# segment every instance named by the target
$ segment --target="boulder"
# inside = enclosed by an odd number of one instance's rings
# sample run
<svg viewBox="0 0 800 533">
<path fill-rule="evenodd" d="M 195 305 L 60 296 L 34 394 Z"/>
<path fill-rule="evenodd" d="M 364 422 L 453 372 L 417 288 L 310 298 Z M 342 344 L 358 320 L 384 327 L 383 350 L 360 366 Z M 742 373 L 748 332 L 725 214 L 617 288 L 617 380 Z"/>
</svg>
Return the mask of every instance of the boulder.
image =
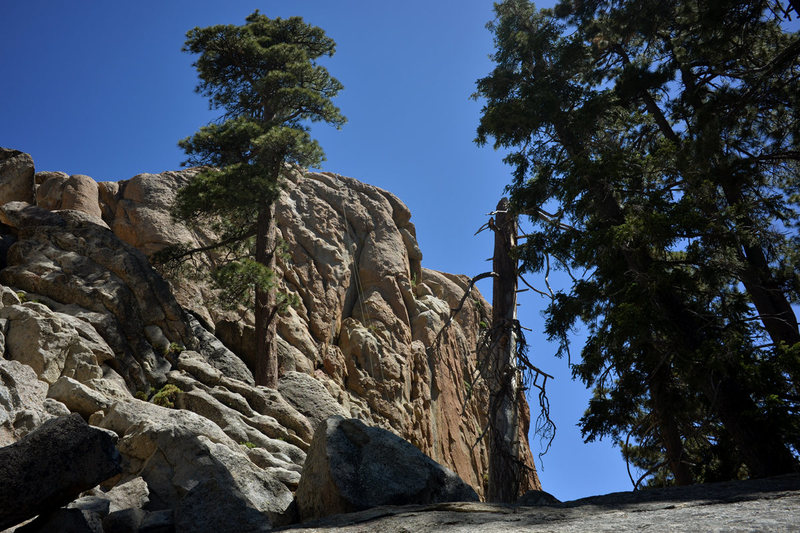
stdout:
<svg viewBox="0 0 800 533">
<path fill-rule="evenodd" d="M 267 531 L 271 526 L 272 520 L 288 508 L 292 500 L 291 493 L 284 483 L 249 460 L 243 446 L 227 436 L 221 428 L 203 416 L 186 410 L 169 409 L 137 400 L 114 403 L 103 416 L 93 415 L 91 422 L 117 433 L 120 437 L 119 448 L 126 460 L 126 476 L 141 476 L 147 484 L 152 498 L 173 509 L 176 530 L 220 533 L 226 531 Z"/>
<path fill-rule="evenodd" d="M 297 510 L 302 521 L 334 514 L 353 512 L 383 505 L 423 504 L 456 501 L 479 501 L 477 493 L 454 473 L 429 458 L 407 441 L 383 429 L 368 426 L 357 420 L 334 416 L 317 427 L 296 494 Z"/>
<path fill-rule="evenodd" d="M 314 430 L 323 422 L 331 416 L 337 416 L 349 417 L 349 413 L 332 397 L 328 391 L 320 382 L 309 375 L 297 372 L 288 372 L 279 379 L 278 391 L 294 408 L 305 416 Z"/>
<path fill-rule="evenodd" d="M 108 407 L 110 402 L 104 395 L 99 392 L 94 390 L 80 382 L 66 376 L 62 376 L 54 383 L 50 387 L 48 391 L 48 397 L 56 400 L 64 404 L 72 412 L 80 413 L 87 420 L 93 413 Z"/>
<path fill-rule="evenodd" d="M 19 523 L 34 516 L 52 511 L 73 500 L 82 492 L 121 472 L 120 455 L 115 446 L 116 438 L 109 432 L 88 426 L 78 414 L 49 420 L 17 442 L 0 450 L 0 530 Z"/>
<path fill-rule="evenodd" d="M 17 150 L 0 148 L 0 205 L 10 202 L 17 201 L 25 202 L 32 204 L 34 200 L 34 164 L 30 155 Z"/>
</svg>

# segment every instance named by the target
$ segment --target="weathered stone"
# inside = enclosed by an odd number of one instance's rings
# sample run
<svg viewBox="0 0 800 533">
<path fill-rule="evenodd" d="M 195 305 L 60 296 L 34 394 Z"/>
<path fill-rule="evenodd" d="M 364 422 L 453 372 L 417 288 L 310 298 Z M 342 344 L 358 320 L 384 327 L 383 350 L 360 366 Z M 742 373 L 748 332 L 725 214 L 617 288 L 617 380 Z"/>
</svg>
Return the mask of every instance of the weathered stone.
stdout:
<svg viewBox="0 0 800 533">
<path fill-rule="evenodd" d="M 32 204 L 34 200 L 34 164 L 30 155 L 19 151 L 0 147 L 0 205 L 10 202 L 19 201 Z"/>
<path fill-rule="evenodd" d="M 28 366 L 16 361 L 10 361 L 0 357 L 0 446 L 6 446 L 15 442 L 39 424 L 50 417 L 44 406 L 45 397 L 47 393 L 47 384 L 38 379 L 35 372 Z"/>
<path fill-rule="evenodd" d="M 381 505 L 396 505 L 434 503 L 452 501 L 478 501 L 478 495 L 453 472 L 430 459 L 408 442 L 385 430 L 367 426 L 358 420 L 332 417 L 317 428 L 296 494 L 296 500 L 300 518 L 306 520 L 339 513 L 358 511 Z"/>
<path fill-rule="evenodd" d="M 54 312 L 44 305 L 36 302 L 27 302 L 23 304 L 7 306 L 0 309 L 0 317 L 9 321 L 6 337 L 6 357 L 22 362 L 34 369 L 40 379 L 50 384 L 54 383 L 63 374 L 83 380 L 102 377 L 101 363 L 113 357 L 113 353 L 89 325 L 76 320 L 69 316 Z"/>
<path fill-rule="evenodd" d="M 278 389 L 282 396 L 296 409 L 306 417 L 311 425 L 315 429 L 329 417 L 338 415 L 345 417 L 350 416 L 330 394 L 321 383 L 309 375 L 296 372 L 289 372 L 280 377 Z"/>
<path fill-rule="evenodd" d="M 164 383 L 169 364 L 162 354 L 155 352 L 142 333 L 145 326 L 158 326 L 171 341 L 181 345 L 188 345 L 192 339 L 184 319 L 184 313 L 170 292 L 167 284 L 150 266 L 146 258 L 139 252 L 122 242 L 106 229 L 74 215 L 77 211 L 62 211 L 60 215 L 37 208 L 23 207 L 10 203 L 0 208 L 11 225 L 18 229 L 20 239 L 9 252 L 9 266 L 0 272 L 3 282 L 44 296 L 62 304 L 77 305 L 111 322 L 98 329 L 115 352 L 118 368 L 131 389 L 141 389 L 150 384 L 159 386 Z"/>
<path fill-rule="evenodd" d="M 394 533 L 445 531 L 455 533 L 479 531 L 483 533 L 504 533 L 521 531 L 539 533 L 581 533 L 588 532 L 631 533 L 643 531 L 660 531 L 678 533 L 689 531 L 741 531 L 796 532 L 800 516 L 800 474 L 765 479 L 617 493 L 562 503 L 530 507 L 464 502 L 377 508 L 350 514 L 333 516 L 282 530 L 288 533 L 303 533 L 311 531 L 324 531 L 330 533 L 357 533 L 368 531 Z"/>
<path fill-rule="evenodd" d="M 56 400 L 64 404 L 70 411 L 80 413 L 86 420 L 95 412 L 108 407 L 110 403 L 108 399 L 104 395 L 69 377 L 63 376 L 50 386 L 48 393 L 48 397 Z"/>
<path fill-rule="evenodd" d="M 99 220 L 102 216 L 99 201 L 98 183 L 88 176 L 82 175 L 75 175 L 69 176 L 62 172 L 41 172 L 36 174 L 35 180 L 40 183 L 36 190 L 36 205 L 49 210 L 73 210 L 82 212 Z"/>
<path fill-rule="evenodd" d="M 50 420 L 17 442 L 0 450 L 0 528 L 6 528 L 39 514 L 54 510 L 74 499 L 82 492 L 120 472 L 120 456 L 114 445 L 116 439 L 108 432 L 88 426 L 78 414 Z"/>
<path fill-rule="evenodd" d="M 201 325 L 199 321 L 188 313 L 186 318 L 196 339 L 196 348 L 204 357 L 208 363 L 230 378 L 239 380 L 252 385 L 254 381 L 252 373 L 241 359 L 223 345 L 212 333 L 208 331 Z"/>
<path fill-rule="evenodd" d="M 103 521 L 104 533 L 175 533 L 173 514 L 171 509 L 150 512 L 134 508 L 111 512 Z"/>
<path fill-rule="evenodd" d="M 560 503 L 560 501 L 552 495 L 545 491 L 537 490 L 530 490 L 521 496 L 515 503 L 515 505 L 522 506 L 531 506 L 548 505 Z"/>
<path fill-rule="evenodd" d="M 44 209 L 53 211 L 61 209 L 62 200 L 61 198 L 64 186 L 70 175 L 63 172 L 58 172 L 46 171 L 36 173 L 34 179 L 37 184 L 35 205 Z"/>
<path fill-rule="evenodd" d="M 193 412 L 165 408 L 137 400 L 115 403 L 103 417 L 92 417 L 92 422 L 120 434 L 119 449 L 127 460 L 126 475 L 142 477 L 147 483 L 152 496 L 175 510 L 175 528 L 196 531 L 233 531 L 224 528 L 225 521 L 232 516 L 240 517 L 239 530 L 259 530 L 270 527 L 270 514 L 283 512 L 292 500 L 288 487 L 251 462 L 240 446 L 211 421 Z"/>
</svg>

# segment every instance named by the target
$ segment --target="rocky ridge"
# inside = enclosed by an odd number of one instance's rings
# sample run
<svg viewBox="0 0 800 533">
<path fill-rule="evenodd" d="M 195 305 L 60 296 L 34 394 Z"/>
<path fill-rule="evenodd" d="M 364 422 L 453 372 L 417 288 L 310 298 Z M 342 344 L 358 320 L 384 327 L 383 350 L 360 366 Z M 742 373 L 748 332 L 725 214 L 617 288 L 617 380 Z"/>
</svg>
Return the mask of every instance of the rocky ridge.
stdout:
<svg viewBox="0 0 800 533">
<path fill-rule="evenodd" d="M 246 309 L 227 311 L 215 306 L 213 292 L 201 283 L 175 279 L 168 283 L 149 266 L 148 255 L 177 242 L 205 244 L 212 235 L 172 223 L 167 212 L 176 190 L 197 174 L 197 170 L 139 175 L 127 181 L 98 183 L 85 176 L 35 171 L 30 155 L 2 148 L 0 160 L 0 447 L 16 442 L 52 417 L 76 412 L 94 426 L 114 432 L 122 459 L 122 472 L 95 489 L 94 498 L 109 502 L 95 518 L 109 524 L 144 525 L 169 519 L 175 528 L 203 524 L 204 530 L 226 530 L 224 520 L 237 515 L 237 530 L 261 530 L 285 521 L 315 429 L 329 415 L 339 415 L 392 431 L 459 475 L 480 494 L 487 462 L 485 445 L 476 443 L 485 422 L 486 390 L 473 382 L 476 365 L 474 347 L 489 306 L 477 293 L 434 347 L 433 339 L 467 287 L 467 278 L 424 269 L 407 207 L 388 192 L 339 175 L 290 172 L 276 212 L 289 257 L 280 265 L 286 290 L 295 293 L 301 303 L 279 321 L 281 381 L 277 390 L 254 386 L 247 362 L 253 363 L 252 316 Z M 133 483 L 144 493 L 133 507 L 116 503 L 115 490 Z M 529 488 L 539 488 L 531 456 Z M 519 435 L 527 445 L 527 427 Z M 85 503 L 78 514 L 88 516 Z"/>
</svg>

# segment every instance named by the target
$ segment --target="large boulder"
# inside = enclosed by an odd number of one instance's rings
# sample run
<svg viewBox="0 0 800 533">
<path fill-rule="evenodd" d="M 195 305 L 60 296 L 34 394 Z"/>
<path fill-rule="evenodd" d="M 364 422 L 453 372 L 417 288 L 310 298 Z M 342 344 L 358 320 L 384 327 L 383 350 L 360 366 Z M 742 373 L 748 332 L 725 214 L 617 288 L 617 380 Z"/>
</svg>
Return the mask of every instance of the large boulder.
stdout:
<svg viewBox="0 0 800 533">
<path fill-rule="evenodd" d="M 296 494 L 297 510 L 302 521 L 334 514 L 358 511 L 383 505 L 423 504 L 456 501 L 479 501 L 477 493 L 453 472 L 432 460 L 408 442 L 386 430 L 367 426 L 360 421 L 334 416 L 319 426 L 313 440 Z"/>
<path fill-rule="evenodd" d="M 77 414 L 49 420 L 14 444 L 0 449 L 0 530 L 19 523 L 34 516 L 54 510 L 76 498 L 80 493 L 121 472 L 120 455 L 115 446 L 116 438 L 109 432 L 91 427 Z"/>
<path fill-rule="evenodd" d="M 99 220 L 102 216 L 99 201 L 98 183 L 90 177 L 85 175 L 74 175 L 70 176 L 61 172 L 40 172 L 35 175 L 36 182 L 41 182 L 36 190 L 36 204 L 41 207 L 52 210 L 68 209 L 80 211 L 92 216 Z"/>
<path fill-rule="evenodd" d="M 174 509 L 175 530 L 221 533 L 227 531 L 265 531 L 291 505 L 292 495 L 284 483 L 252 462 L 245 452 L 246 448 L 228 437 L 220 427 L 205 417 L 190 411 L 170 409 L 137 400 L 116 403 L 102 415 L 97 412 L 90 421 L 121 436 L 119 448 L 126 460 L 125 476 L 134 477 L 141 476 L 147 483 L 151 495 L 166 508 Z"/>
<path fill-rule="evenodd" d="M 33 203 L 34 199 L 34 164 L 30 155 L 19 151 L 0 147 L 0 205 L 10 202 L 19 201 Z"/>
</svg>

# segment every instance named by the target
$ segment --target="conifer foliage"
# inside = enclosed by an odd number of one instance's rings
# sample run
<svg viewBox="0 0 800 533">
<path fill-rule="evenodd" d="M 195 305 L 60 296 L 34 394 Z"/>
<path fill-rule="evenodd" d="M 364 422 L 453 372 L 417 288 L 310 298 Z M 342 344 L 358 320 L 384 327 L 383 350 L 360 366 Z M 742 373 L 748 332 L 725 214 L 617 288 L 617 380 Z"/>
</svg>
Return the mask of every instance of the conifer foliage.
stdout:
<svg viewBox="0 0 800 533">
<path fill-rule="evenodd" d="M 511 208 L 530 219 L 534 228 L 517 250 L 524 270 L 539 271 L 552 263 L 574 274 L 572 285 L 557 293 L 547 311 L 546 331 L 566 349 L 570 330 L 580 322 L 589 334 L 573 372 L 595 391 L 580 425 L 587 441 L 609 435 L 619 444 L 626 459 L 643 473 L 640 480 L 655 486 L 771 475 L 797 470 L 800 439 L 800 335 L 793 306 L 800 298 L 800 34 L 786 30 L 793 6 L 775 1 L 563 0 L 552 9 L 537 10 L 529 0 L 506 0 L 496 5 L 494 70 L 477 84 L 476 97 L 485 101 L 476 141 L 510 150 L 506 162 L 512 167 Z"/>
<path fill-rule="evenodd" d="M 198 226 L 210 225 L 219 237 L 217 242 L 200 250 L 172 250 L 171 259 L 181 261 L 200 251 L 215 253 L 212 276 L 229 300 L 254 302 L 257 356 L 254 374 L 257 384 L 275 387 L 279 371 L 275 349 L 275 316 L 283 303 L 277 294 L 274 276 L 275 255 L 280 245 L 274 220 L 274 202 L 278 195 L 281 175 L 290 163 L 305 167 L 318 165 L 324 157 L 321 147 L 309 134 L 309 123 L 322 121 L 340 128 L 346 120 L 331 100 L 343 87 L 317 60 L 334 54 L 336 44 L 320 28 L 307 24 L 299 17 L 271 19 L 257 11 L 247 17 L 245 25 L 220 25 L 193 29 L 187 33 L 184 51 L 200 55 L 194 64 L 200 80 L 195 91 L 209 99 L 211 108 L 224 111 L 220 118 L 179 143 L 189 157 L 184 164 L 206 167 L 193 181 L 179 191 L 173 211 L 177 219 Z"/>
</svg>

